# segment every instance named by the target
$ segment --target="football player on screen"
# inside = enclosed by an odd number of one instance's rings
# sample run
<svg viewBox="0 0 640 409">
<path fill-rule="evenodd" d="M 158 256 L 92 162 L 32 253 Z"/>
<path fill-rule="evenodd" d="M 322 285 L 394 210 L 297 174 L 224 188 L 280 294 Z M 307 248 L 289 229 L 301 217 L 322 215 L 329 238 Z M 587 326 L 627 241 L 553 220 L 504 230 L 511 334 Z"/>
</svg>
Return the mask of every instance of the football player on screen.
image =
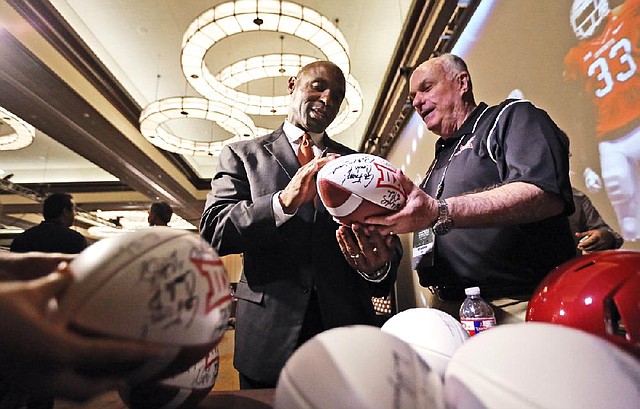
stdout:
<svg viewBox="0 0 640 409">
<path fill-rule="evenodd" d="M 628 241 L 640 240 L 640 177 L 638 167 L 640 163 L 640 76 L 638 72 L 640 60 L 640 0 L 627 0 L 615 6 L 607 0 L 574 0 L 570 14 L 571 26 L 579 41 L 565 56 L 565 79 L 579 82 L 582 92 L 591 99 L 595 112 L 594 135 L 598 141 L 602 181 L 612 206 L 616 213 L 622 235 Z M 588 167 L 584 173 L 586 187 L 591 191 L 597 191 L 601 185 L 599 175 Z"/>
</svg>

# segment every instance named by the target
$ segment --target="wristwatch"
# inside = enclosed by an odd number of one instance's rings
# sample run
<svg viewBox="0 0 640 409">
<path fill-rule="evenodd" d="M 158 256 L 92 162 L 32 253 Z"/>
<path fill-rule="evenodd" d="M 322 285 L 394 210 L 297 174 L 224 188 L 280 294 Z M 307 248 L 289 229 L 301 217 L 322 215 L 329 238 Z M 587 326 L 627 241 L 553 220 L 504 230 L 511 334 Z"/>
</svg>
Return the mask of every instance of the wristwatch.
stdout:
<svg viewBox="0 0 640 409">
<path fill-rule="evenodd" d="M 449 213 L 448 205 L 445 200 L 439 198 L 438 203 L 438 217 L 433 227 L 433 231 L 435 235 L 445 235 L 453 228 L 454 222 Z"/>
</svg>

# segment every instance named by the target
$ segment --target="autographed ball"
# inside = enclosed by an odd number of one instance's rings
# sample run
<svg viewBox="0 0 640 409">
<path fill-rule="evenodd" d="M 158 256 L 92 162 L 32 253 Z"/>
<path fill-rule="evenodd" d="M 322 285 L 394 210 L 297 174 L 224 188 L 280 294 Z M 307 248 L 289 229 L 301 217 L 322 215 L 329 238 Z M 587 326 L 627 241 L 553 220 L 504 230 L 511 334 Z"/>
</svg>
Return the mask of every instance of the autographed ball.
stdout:
<svg viewBox="0 0 640 409">
<path fill-rule="evenodd" d="M 136 383 L 149 380 L 166 378 L 185 371 L 201 359 L 216 346 L 227 328 L 231 302 L 230 285 L 222 262 L 212 247 L 195 233 L 163 227 L 152 227 L 101 240 L 87 248 L 67 266 L 74 280 L 58 303 L 55 319 L 75 331 L 88 335 L 145 341 L 161 344 L 168 354 L 161 359 L 148 362 L 134 372 L 130 381 Z"/>
<path fill-rule="evenodd" d="M 444 403 L 442 380 L 407 343 L 373 326 L 357 325 L 330 329 L 319 334 L 305 343 L 289 358 L 280 374 L 276 389 L 274 409 L 332 409 L 339 408 L 362 409 L 387 409 L 404 408 L 443 409 Z"/>
<path fill-rule="evenodd" d="M 490 331 L 485 331 L 471 338 L 457 350 L 449 362 L 445 375 L 444 387 L 447 409 L 511 408 L 528 409 L 549 409 L 556 408 L 571 409 L 594 408 L 637 408 L 640 401 L 640 361 L 607 341 L 584 331 L 554 324 L 525 322 L 498 326 Z"/>
<path fill-rule="evenodd" d="M 317 188 L 319 196 L 327 210 L 337 222 L 347 225 L 354 223 L 362 223 L 366 217 L 389 214 L 400 209 L 406 201 L 406 196 L 395 174 L 396 170 L 388 161 L 375 155 L 365 154 L 352 154 L 340 157 L 330 162 L 319 171 L 317 177 Z"/>
<path fill-rule="evenodd" d="M 219 368 L 219 352 L 214 348 L 209 354 L 185 372 L 163 380 L 132 385 L 128 384 L 119 390 L 119 395 L 127 406 L 132 409 L 185 409 L 195 407 L 214 387 Z"/>
<path fill-rule="evenodd" d="M 469 339 L 469 335 L 460 322 L 452 316 L 442 311 L 432 308 L 412 308 L 400 312 L 387 320 L 381 329 L 386 332 L 396 336 L 411 345 L 429 365 L 443 377 L 449 361 L 458 348 Z"/>
</svg>

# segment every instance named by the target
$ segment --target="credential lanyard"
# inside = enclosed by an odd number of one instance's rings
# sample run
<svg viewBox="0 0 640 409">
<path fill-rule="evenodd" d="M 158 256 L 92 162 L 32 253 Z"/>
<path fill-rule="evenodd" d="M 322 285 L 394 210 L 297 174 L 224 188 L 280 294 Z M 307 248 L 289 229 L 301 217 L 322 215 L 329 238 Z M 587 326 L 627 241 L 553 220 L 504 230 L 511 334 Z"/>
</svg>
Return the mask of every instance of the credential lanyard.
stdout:
<svg viewBox="0 0 640 409">
<path fill-rule="evenodd" d="M 434 265 L 434 257 L 436 238 L 431 227 L 427 227 L 413 233 L 412 254 L 412 269 L 419 271 L 425 271 Z M 489 107 L 487 107 L 478 117 L 475 122 L 471 133 L 462 135 L 458 141 L 447 161 L 437 188 L 435 198 L 439 199 L 443 192 L 445 179 L 448 168 L 456 154 L 459 150 L 464 140 L 470 135 L 474 135 L 477 126 L 480 119 Z M 424 190 L 434 170 L 438 157 L 438 151 L 430 166 L 420 187 Z"/>
<path fill-rule="evenodd" d="M 459 148 L 462 142 L 466 135 L 461 136 L 451 154 L 448 159 L 443 171 L 440 181 L 437 186 L 435 198 L 439 199 L 442 194 L 444 186 L 445 177 L 449 166 L 452 160 Z M 437 155 L 432 162 L 430 166 L 423 182 L 420 187 L 424 190 L 429 180 L 437 162 Z"/>
<path fill-rule="evenodd" d="M 489 107 L 486 107 L 483 111 L 478 117 L 475 122 L 470 134 L 465 134 L 461 136 L 451 154 L 448 159 L 443 171 L 440 181 L 437 186 L 435 198 L 438 199 L 440 198 L 443 192 L 445 180 L 448 168 L 459 149 L 464 139 L 469 135 L 473 135 L 477 127 L 479 121 Z M 439 156 L 436 155 L 431 164 L 420 187 L 424 190 L 433 172 Z"/>
</svg>

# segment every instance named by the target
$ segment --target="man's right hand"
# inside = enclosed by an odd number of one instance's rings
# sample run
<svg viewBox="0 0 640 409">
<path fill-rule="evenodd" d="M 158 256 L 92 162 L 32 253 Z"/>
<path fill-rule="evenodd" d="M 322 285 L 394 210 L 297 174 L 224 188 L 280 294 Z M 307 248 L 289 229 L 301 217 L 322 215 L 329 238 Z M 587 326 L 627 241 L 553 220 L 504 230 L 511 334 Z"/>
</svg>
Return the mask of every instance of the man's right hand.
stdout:
<svg viewBox="0 0 640 409">
<path fill-rule="evenodd" d="M 416 185 L 399 169 L 396 172 L 396 176 L 400 182 L 407 198 L 405 205 L 399 210 L 384 216 L 375 216 L 367 217 L 364 221 L 369 231 L 376 230 L 383 236 L 394 234 L 409 233 L 433 225 L 438 216 L 437 201 L 428 195 Z"/>
<path fill-rule="evenodd" d="M 318 157 L 313 160 L 304 166 L 300 167 L 289 183 L 279 195 L 280 203 L 285 213 L 290 214 L 294 214 L 302 204 L 312 201 L 317 194 L 316 181 L 315 177 L 319 170 L 331 161 L 339 157 L 339 154 L 331 153 L 324 157 Z"/>
</svg>

